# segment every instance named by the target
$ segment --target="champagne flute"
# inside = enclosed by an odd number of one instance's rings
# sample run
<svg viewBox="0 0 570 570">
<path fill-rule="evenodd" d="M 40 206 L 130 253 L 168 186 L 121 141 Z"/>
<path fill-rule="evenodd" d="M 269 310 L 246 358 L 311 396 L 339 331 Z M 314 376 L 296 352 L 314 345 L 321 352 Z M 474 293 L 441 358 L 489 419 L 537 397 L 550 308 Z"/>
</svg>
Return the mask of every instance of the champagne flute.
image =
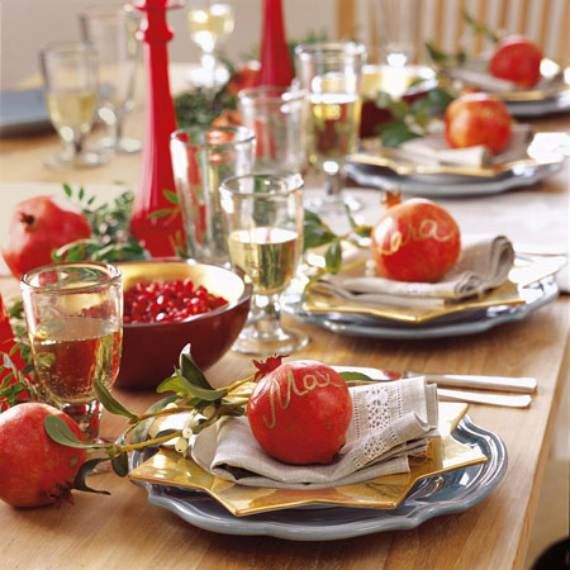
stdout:
<svg viewBox="0 0 570 570">
<path fill-rule="evenodd" d="M 230 259 L 233 266 L 244 273 L 253 286 L 254 293 L 251 311 L 247 324 L 234 345 L 233 350 L 251 355 L 289 354 L 306 346 L 309 340 L 306 334 L 286 329 L 282 326 L 280 316 L 280 295 L 288 285 L 295 274 L 302 250 L 303 232 L 302 178 L 299 174 L 279 175 L 254 173 L 226 179 L 222 184 L 220 192 Z"/>
<path fill-rule="evenodd" d="M 82 43 L 64 43 L 48 47 L 40 53 L 40 63 L 45 86 L 47 106 L 50 118 L 64 144 L 64 149 L 48 162 L 47 166 L 54 168 L 69 167 L 88 167 L 97 166 L 103 163 L 101 154 L 86 150 L 84 142 L 94 123 L 98 99 L 98 75 L 96 52 L 89 46 Z"/>
<path fill-rule="evenodd" d="M 351 42 L 327 43 L 301 44 L 295 49 L 297 73 L 302 87 L 308 91 L 310 106 L 310 122 L 308 142 L 309 162 L 323 172 L 326 176 L 326 196 L 307 201 L 307 207 L 318 213 L 343 213 L 345 204 L 352 209 L 358 209 L 360 205 L 357 200 L 341 193 L 341 172 L 346 156 L 357 151 L 361 106 L 360 89 L 363 63 L 366 55 L 365 47 L 361 44 Z"/>
<path fill-rule="evenodd" d="M 187 16 L 188 25 L 191 38 L 201 49 L 201 67 L 192 71 L 189 76 L 190 81 L 196 85 L 212 89 L 225 83 L 229 77 L 228 69 L 220 65 L 216 53 L 217 48 L 233 31 L 235 25 L 233 7 L 228 1 L 206 0 L 192 0 Z"/>
<path fill-rule="evenodd" d="M 34 365 L 42 394 L 51 403 L 70 415 L 78 424 L 88 441 L 97 441 L 99 434 L 101 404 L 96 398 L 94 384 L 97 379 L 107 386 L 113 385 L 118 372 L 121 352 L 122 332 L 122 287 L 120 271 L 112 265 L 90 262 L 78 262 L 43 266 L 26 273 L 20 281 L 26 320 Z"/>
<path fill-rule="evenodd" d="M 128 10 L 111 6 L 93 6 L 79 15 L 80 28 L 83 41 L 96 49 L 99 65 L 100 91 L 101 105 L 98 111 L 100 117 L 107 126 L 110 135 L 102 140 L 102 148 L 119 153 L 129 153 L 138 152 L 142 146 L 139 140 L 124 137 L 124 124 L 126 116 L 133 108 L 137 66 L 139 57 L 140 45 L 135 36 L 138 25 L 138 18 L 133 10 Z"/>
</svg>

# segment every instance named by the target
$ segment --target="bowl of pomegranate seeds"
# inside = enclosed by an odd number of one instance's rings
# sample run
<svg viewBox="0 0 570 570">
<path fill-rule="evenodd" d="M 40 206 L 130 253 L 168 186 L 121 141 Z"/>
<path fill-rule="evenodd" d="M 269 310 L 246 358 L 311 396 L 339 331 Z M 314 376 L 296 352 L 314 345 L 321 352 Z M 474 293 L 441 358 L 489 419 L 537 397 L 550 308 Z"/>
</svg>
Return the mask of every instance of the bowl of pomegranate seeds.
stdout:
<svg viewBox="0 0 570 570">
<path fill-rule="evenodd" d="M 124 302 L 123 352 L 117 386 L 134 389 L 154 388 L 174 370 L 181 349 L 188 343 L 192 343 L 192 354 L 198 365 L 204 369 L 215 363 L 230 348 L 244 325 L 249 309 L 251 291 L 238 274 L 222 267 L 177 259 L 155 259 L 147 261 L 122 263 L 118 265 L 123 276 Z"/>
</svg>

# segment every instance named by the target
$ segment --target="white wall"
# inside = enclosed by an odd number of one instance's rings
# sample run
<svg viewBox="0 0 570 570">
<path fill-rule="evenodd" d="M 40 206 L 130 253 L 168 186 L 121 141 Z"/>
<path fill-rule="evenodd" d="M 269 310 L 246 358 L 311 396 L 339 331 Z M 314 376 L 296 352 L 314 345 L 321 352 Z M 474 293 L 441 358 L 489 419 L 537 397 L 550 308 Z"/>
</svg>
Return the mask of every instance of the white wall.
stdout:
<svg viewBox="0 0 570 570">
<path fill-rule="evenodd" d="M 95 2 L 87 0 L 0 0 L 0 84 L 3 88 L 17 85 L 22 79 L 38 71 L 38 51 L 51 42 L 78 39 L 77 14 L 85 7 Z M 283 0 L 288 38 L 300 38 L 311 30 L 319 31 L 324 29 L 333 38 L 336 0 Z M 243 53 L 259 42 L 261 25 L 261 0 L 229 0 L 233 2 L 236 17 L 236 28 L 226 45 L 227 52 L 234 58 Z M 169 21 L 176 35 L 170 46 L 171 61 L 186 62 L 197 60 L 198 50 L 190 41 L 185 19 L 185 9 L 169 12 Z M 120 5 L 121 2 L 107 0 L 99 3 Z M 187 7 L 193 1 L 187 0 Z"/>
</svg>

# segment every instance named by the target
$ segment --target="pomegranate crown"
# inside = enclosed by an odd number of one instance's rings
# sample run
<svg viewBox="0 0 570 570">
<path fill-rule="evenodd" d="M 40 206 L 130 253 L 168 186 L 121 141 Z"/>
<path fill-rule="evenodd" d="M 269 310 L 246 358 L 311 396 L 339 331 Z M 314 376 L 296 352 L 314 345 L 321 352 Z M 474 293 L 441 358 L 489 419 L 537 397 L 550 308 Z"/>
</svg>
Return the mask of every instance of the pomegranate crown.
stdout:
<svg viewBox="0 0 570 570">
<path fill-rule="evenodd" d="M 276 355 L 268 357 L 266 360 L 253 360 L 253 363 L 257 370 L 254 376 L 254 380 L 256 381 L 262 378 L 277 368 L 282 364 L 283 356 Z"/>
</svg>

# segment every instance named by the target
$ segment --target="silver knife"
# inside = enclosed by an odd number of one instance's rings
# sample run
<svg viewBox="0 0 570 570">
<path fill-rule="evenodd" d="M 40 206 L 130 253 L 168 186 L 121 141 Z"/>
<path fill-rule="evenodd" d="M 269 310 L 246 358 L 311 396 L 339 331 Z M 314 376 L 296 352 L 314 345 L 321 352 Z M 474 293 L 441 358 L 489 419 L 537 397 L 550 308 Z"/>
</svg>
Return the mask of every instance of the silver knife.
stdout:
<svg viewBox="0 0 570 570">
<path fill-rule="evenodd" d="M 486 392 L 476 392 L 464 390 L 437 388 L 439 400 L 484 404 L 492 406 L 516 408 L 528 408 L 532 401 L 531 396 L 526 394 L 498 394 Z"/>
<path fill-rule="evenodd" d="M 537 379 L 529 377 L 511 377 L 476 375 L 448 374 L 424 374 L 417 372 L 405 372 L 403 373 L 367 367 L 335 366 L 338 371 L 351 371 L 360 372 L 377 381 L 397 379 L 416 376 L 424 376 L 428 382 L 444 386 L 456 388 L 466 388 L 482 390 L 502 391 L 515 392 L 525 394 L 531 394 L 535 392 L 537 387 Z"/>
</svg>

